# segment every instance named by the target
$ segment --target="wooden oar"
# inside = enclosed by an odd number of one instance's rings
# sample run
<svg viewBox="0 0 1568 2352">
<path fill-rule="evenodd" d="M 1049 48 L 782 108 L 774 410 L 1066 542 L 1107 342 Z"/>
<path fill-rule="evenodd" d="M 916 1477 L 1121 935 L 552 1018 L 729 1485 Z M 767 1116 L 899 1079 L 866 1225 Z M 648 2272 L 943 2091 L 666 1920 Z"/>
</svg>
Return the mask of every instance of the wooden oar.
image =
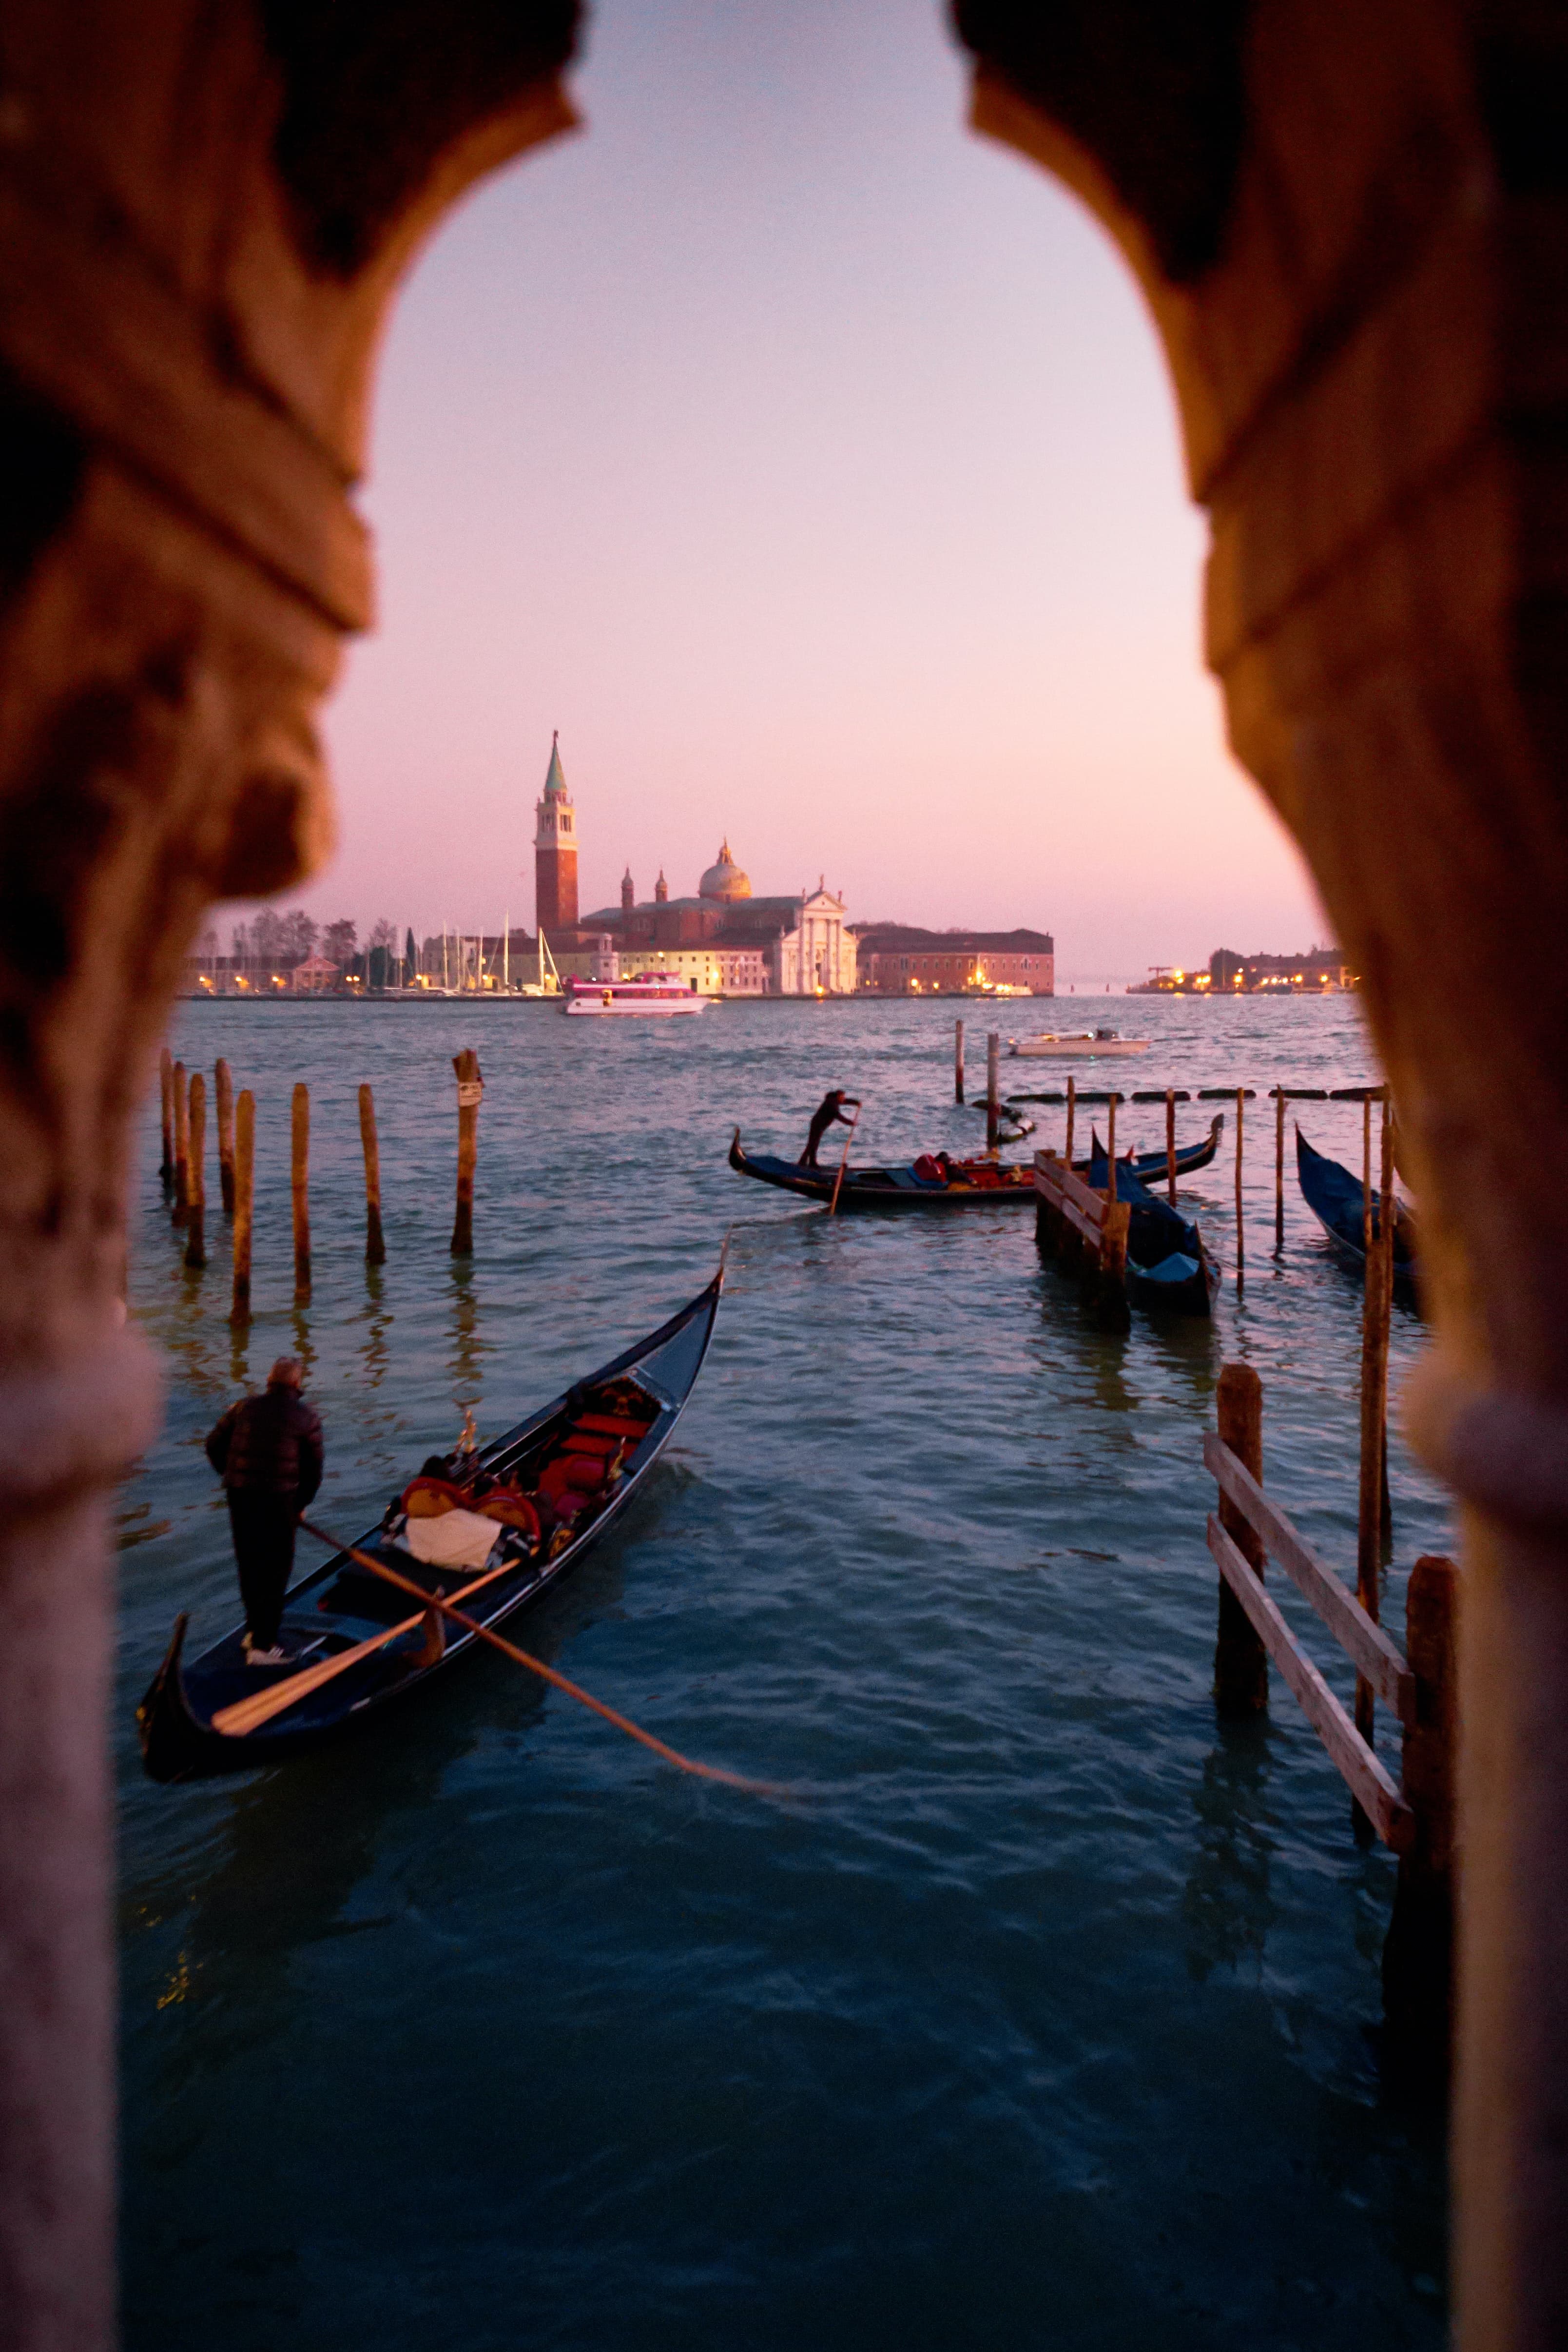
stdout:
<svg viewBox="0 0 1568 2352">
<path fill-rule="evenodd" d="M 835 1215 L 839 1197 L 847 1166 L 847 1161 L 860 1114 L 860 1106 L 857 1105 L 850 1128 L 836 1176 L 830 1206 L 830 1216 Z"/>
<path fill-rule="evenodd" d="M 433 1604 L 427 1596 L 419 1612 L 300 1673 L 223 1708 L 211 1718 L 211 1727 L 226 1737 L 241 1737 L 255 1729 L 372 1654 L 419 1626 Z M 465 1589 L 465 1598 L 520 1565 L 510 1559 L 478 1578 Z M 350 1555 L 362 1565 L 371 1565 L 367 1555 L 352 1549 Z M 414 1594 L 423 1591 L 410 1580 L 405 1588 Z"/>
<path fill-rule="evenodd" d="M 332 1549 L 343 1551 L 372 1575 L 424 1601 L 426 1607 L 475 1635 L 602 1717 L 622 1731 L 683 1771 L 758 1795 L 777 1797 L 786 1793 L 779 1788 L 685 1757 L 545 1664 L 438 1596 L 427 1596 L 416 1583 L 300 1517 L 299 1526 Z"/>
</svg>

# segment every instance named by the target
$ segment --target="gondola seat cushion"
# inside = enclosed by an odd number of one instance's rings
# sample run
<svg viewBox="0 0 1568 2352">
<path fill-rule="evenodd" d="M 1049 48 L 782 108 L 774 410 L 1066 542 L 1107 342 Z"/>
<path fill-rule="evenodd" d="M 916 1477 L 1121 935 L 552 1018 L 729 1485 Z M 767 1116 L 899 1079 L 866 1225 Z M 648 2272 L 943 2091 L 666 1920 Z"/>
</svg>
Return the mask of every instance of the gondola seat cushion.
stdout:
<svg viewBox="0 0 1568 2352">
<path fill-rule="evenodd" d="M 577 1517 L 591 1498 L 602 1489 L 606 1476 L 606 1464 L 581 1454 L 566 1454 L 555 1458 L 541 1471 L 536 1493 L 542 1515 L 557 1522 Z"/>
<path fill-rule="evenodd" d="M 471 1499 L 464 1489 L 448 1481 L 421 1474 L 410 1482 L 402 1497 L 402 1508 L 411 1518 L 433 1518 L 465 1506 Z"/>
<path fill-rule="evenodd" d="M 539 1515 L 532 1500 L 516 1488 L 497 1486 L 475 1506 L 476 1514 L 537 1538 L 541 1531 Z"/>
</svg>

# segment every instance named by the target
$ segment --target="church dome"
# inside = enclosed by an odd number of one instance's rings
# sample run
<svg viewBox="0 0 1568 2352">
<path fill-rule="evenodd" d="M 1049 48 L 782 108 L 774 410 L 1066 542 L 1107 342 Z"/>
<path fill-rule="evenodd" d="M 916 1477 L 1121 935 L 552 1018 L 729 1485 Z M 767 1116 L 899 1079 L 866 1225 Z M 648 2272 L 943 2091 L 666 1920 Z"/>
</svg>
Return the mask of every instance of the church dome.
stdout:
<svg viewBox="0 0 1568 2352">
<path fill-rule="evenodd" d="M 721 846 L 717 861 L 702 875 L 699 884 L 699 896 L 706 899 L 730 901 L 748 898 L 752 894 L 748 877 L 733 861 L 727 837 Z"/>
</svg>

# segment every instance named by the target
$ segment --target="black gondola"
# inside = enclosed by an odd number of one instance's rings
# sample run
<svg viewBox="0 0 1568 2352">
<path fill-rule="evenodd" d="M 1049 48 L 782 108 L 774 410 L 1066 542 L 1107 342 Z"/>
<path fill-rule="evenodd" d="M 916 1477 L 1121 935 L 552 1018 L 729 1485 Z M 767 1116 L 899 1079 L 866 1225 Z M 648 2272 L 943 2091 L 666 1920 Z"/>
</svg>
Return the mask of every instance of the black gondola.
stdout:
<svg viewBox="0 0 1568 2352">
<path fill-rule="evenodd" d="M 873 1206 L 953 1208 L 985 1203 L 1033 1204 L 1033 1162 L 997 1162 L 981 1159 L 950 1162 L 947 1176 L 917 1173 L 920 1163 L 893 1168 L 848 1167 L 838 1197 L 839 1208 Z M 810 1199 L 831 1202 L 838 1168 L 812 1168 L 769 1155 L 746 1153 L 737 1128 L 728 1156 L 730 1165 L 737 1173 Z"/>
<path fill-rule="evenodd" d="M 1364 1202 L 1363 1182 L 1342 1164 L 1316 1151 L 1296 1128 L 1298 1174 L 1301 1194 L 1342 1261 L 1364 1278 Z M 1396 1199 L 1394 1223 L 1394 1286 L 1399 1294 L 1413 1297 L 1416 1274 L 1415 1220 L 1406 1205 Z M 1374 1234 L 1380 1228 L 1381 1195 L 1375 1185 L 1371 1201 Z"/>
<path fill-rule="evenodd" d="M 1136 1162 L 1117 1160 L 1116 1198 L 1130 1206 L 1125 1287 L 1129 1300 L 1140 1307 L 1208 1318 L 1220 1272 L 1207 1250 L 1198 1229 L 1145 1187 L 1136 1175 Z M 1087 1181 L 1102 1192 L 1107 1185 L 1107 1160 L 1100 1150 L 1090 1163 Z"/>
<path fill-rule="evenodd" d="M 1210 1165 L 1217 1156 L 1225 1126 L 1224 1114 L 1214 1117 L 1207 1136 L 1198 1143 L 1178 1148 L 1176 1154 L 1176 1171 L 1178 1178 L 1188 1175 Z M 1130 1166 L 1141 1182 L 1151 1187 L 1168 1177 L 1167 1154 L 1161 1149 L 1132 1155 L 1120 1163 Z M 1089 1160 L 1074 1162 L 1074 1171 L 1089 1181 L 1095 1181 L 1090 1171 L 1095 1156 L 1103 1157 L 1104 1148 L 1097 1133 L 1092 1128 L 1092 1152 Z"/>
<path fill-rule="evenodd" d="M 554 1590 L 626 1506 L 664 1449 L 695 1384 L 711 1337 L 723 1282 L 723 1267 L 699 1296 L 659 1328 L 479 1452 L 446 1459 L 444 1477 L 431 1463 L 356 1548 L 465 1610 L 465 1592 L 485 1595 L 470 1613 L 490 1628 Z M 146 1772 L 156 1780 L 172 1781 L 267 1764 L 375 1718 L 476 1643 L 478 1636 L 448 1626 L 442 1639 L 406 1595 L 356 1565 L 346 1550 L 337 1553 L 289 1591 L 279 1639 L 286 1663 L 251 1667 L 239 1626 L 187 1666 L 182 1659 L 187 1616 L 179 1616 L 168 1653 L 136 1714 Z M 431 1564 L 408 1549 L 411 1501 L 419 1517 L 458 1507 L 495 1520 L 497 1534 L 490 1558 L 474 1571 Z M 223 1718 L 298 1679 L 302 1695 L 255 1728 L 223 1728 Z M 338 1672 L 319 1678 L 315 1671 L 340 1661 Z"/>
</svg>

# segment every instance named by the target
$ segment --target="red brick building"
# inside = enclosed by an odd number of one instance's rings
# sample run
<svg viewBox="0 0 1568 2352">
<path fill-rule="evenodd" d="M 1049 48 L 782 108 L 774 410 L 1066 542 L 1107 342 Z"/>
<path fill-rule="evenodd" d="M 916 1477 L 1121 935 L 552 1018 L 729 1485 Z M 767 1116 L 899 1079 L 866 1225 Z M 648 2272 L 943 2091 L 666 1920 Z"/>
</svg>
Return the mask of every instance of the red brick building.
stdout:
<svg viewBox="0 0 1568 2352">
<path fill-rule="evenodd" d="M 1023 929 L 997 934 L 956 930 L 936 932 L 911 927 L 879 924 L 857 927 L 859 992 L 899 995 L 959 993 L 998 985 L 1025 989 L 1037 995 L 1054 994 L 1054 943 L 1051 935 Z"/>
<path fill-rule="evenodd" d="M 549 937 L 575 930 L 579 920 L 578 854 L 574 809 L 564 780 L 557 737 L 552 739 L 552 750 L 544 792 L 537 806 L 535 876 L 537 925 Z"/>
</svg>

